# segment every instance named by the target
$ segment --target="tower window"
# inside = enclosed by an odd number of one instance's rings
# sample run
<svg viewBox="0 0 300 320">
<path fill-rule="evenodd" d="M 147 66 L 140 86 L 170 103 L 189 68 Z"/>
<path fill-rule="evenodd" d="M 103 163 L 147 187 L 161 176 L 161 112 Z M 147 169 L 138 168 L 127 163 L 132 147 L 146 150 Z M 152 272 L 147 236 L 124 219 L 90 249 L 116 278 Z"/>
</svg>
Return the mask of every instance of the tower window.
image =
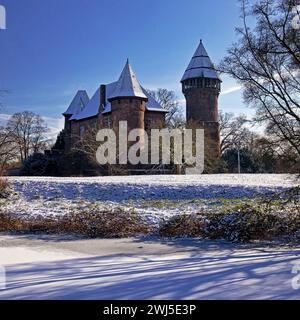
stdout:
<svg viewBox="0 0 300 320">
<path fill-rule="evenodd" d="M 150 131 L 152 127 L 152 123 L 151 119 L 145 119 L 145 131 L 148 132 Z"/>
<path fill-rule="evenodd" d="M 205 87 L 210 87 L 210 79 L 205 79 Z"/>
<path fill-rule="evenodd" d="M 212 80 L 212 86 L 213 88 L 217 88 L 217 80 L 213 79 L 215 80 Z"/>
<path fill-rule="evenodd" d="M 83 125 L 81 125 L 79 129 L 80 137 L 81 139 L 84 135 L 85 131 L 85 126 Z"/>
<path fill-rule="evenodd" d="M 104 127 L 107 128 L 111 128 L 111 120 L 110 116 L 105 116 L 103 120 Z"/>
</svg>

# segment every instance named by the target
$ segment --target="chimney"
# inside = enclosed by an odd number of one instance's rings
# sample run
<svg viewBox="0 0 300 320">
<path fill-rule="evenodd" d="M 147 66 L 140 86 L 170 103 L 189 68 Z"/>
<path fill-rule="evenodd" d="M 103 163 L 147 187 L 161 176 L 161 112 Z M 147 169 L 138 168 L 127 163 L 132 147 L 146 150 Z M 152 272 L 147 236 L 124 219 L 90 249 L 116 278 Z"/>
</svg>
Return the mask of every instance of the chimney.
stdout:
<svg viewBox="0 0 300 320">
<path fill-rule="evenodd" d="M 106 102 L 106 85 L 102 85 L 104 84 L 100 85 L 100 112 L 103 112 L 104 110 L 104 109 Z"/>
</svg>

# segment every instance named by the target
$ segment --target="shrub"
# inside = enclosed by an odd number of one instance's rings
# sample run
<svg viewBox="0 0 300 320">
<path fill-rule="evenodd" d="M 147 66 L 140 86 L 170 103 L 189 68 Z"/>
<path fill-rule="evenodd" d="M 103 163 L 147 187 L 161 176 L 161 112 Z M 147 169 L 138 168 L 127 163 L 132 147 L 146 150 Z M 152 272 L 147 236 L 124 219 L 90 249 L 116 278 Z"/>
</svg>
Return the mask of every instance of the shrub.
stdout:
<svg viewBox="0 0 300 320">
<path fill-rule="evenodd" d="M 245 204 L 230 213 L 217 213 L 209 215 L 209 222 L 204 230 L 204 234 L 211 239 L 217 239 L 221 238 L 227 240 L 237 242 L 247 242 L 253 240 L 268 240 L 283 236 L 294 237 L 300 228 L 300 215 L 296 212 L 291 212 L 287 214 L 265 211 L 265 206 L 256 206 Z"/>
<path fill-rule="evenodd" d="M 99 237 L 113 238 L 116 237 L 120 238 L 125 237 L 135 236 L 139 234 L 147 234 L 151 233 L 153 228 L 139 216 L 133 212 L 126 212 L 118 209 L 116 210 L 107 212 L 94 210 L 87 212 L 77 213 L 73 213 L 63 216 L 59 224 L 60 228 L 60 232 L 69 233 L 73 233 L 87 236 L 92 238 Z"/>
<path fill-rule="evenodd" d="M 57 219 L 42 216 L 34 218 L 31 217 L 23 218 L 16 217 L 1 210 L 0 213 L 0 232 L 11 232 L 34 233 L 54 233 L 59 234 L 66 233 L 86 236 L 92 238 L 100 237 L 107 238 L 117 238 L 148 234 L 152 232 L 153 228 L 140 217 L 132 212 L 126 212 L 118 210 L 107 212 L 99 212 L 95 211 L 78 213 L 71 213 L 63 216 Z"/>
<path fill-rule="evenodd" d="M 57 175 L 57 164 L 55 160 L 53 159 L 49 159 L 48 157 L 41 153 L 34 153 L 25 160 L 21 168 L 20 173 L 21 176 L 46 176 Z"/>
<path fill-rule="evenodd" d="M 0 232 L 12 232 L 31 233 L 40 232 L 49 233 L 53 233 L 57 232 L 58 228 L 58 221 L 54 219 L 50 218 L 39 217 L 34 219 L 30 218 L 23 218 L 17 217 L 9 213 L 2 209 L 0 209 Z"/>
<path fill-rule="evenodd" d="M 10 185 L 8 180 L 0 177 L 0 198 L 7 198 L 10 192 Z"/>
<path fill-rule="evenodd" d="M 58 158 L 58 175 L 63 176 L 84 176 L 89 175 L 88 173 L 96 171 L 97 173 L 97 167 L 98 167 L 95 162 L 91 161 L 87 154 L 81 151 L 75 150 L 73 150 L 69 151 L 71 152 L 65 153 Z"/>
<path fill-rule="evenodd" d="M 203 231 L 205 227 L 207 222 L 205 217 L 201 214 L 194 214 L 188 215 L 185 214 L 181 215 L 177 215 L 173 217 L 166 221 L 163 221 L 160 226 L 159 233 L 161 236 L 168 237 L 194 237 L 203 236 Z"/>
<path fill-rule="evenodd" d="M 183 215 L 178 215 L 173 217 L 168 220 L 161 223 L 159 233 L 161 236 L 172 237 L 199 237 L 209 239 L 222 239 L 233 242 L 250 242 L 254 240 L 271 240 L 285 238 L 288 240 L 300 240 L 300 213 L 297 206 L 285 207 L 284 210 L 278 205 L 270 207 L 268 203 L 258 202 L 255 204 L 246 204 L 232 206 L 224 211 L 208 212 L 199 214 Z"/>
<path fill-rule="evenodd" d="M 11 216 L 1 209 L 0 210 L 0 232 L 11 232 L 18 231 L 23 228 L 22 227 L 23 222 L 21 220 Z"/>
</svg>

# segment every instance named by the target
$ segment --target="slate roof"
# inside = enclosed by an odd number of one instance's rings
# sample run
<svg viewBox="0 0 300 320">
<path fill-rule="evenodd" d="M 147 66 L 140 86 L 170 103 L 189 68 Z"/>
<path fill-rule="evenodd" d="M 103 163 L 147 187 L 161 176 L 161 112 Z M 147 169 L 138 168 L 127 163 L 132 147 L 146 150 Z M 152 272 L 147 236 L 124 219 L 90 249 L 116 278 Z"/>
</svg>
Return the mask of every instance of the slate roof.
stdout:
<svg viewBox="0 0 300 320">
<path fill-rule="evenodd" d="M 163 112 L 167 113 L 168 111 L 162 108 L 162 107 L 139 83 L 136 76 L 131 67 L 128 60 L 127 61 L 124 68 L 118 81 L 112 83 L 106 84 L 106 100 L 103 106 L 104 110 L 101 112 L 104 114 L 111 112 L 111 99 L 122 97 L 137 97 L 141 98 L 146 99 L 146 108 L 148 111 L 159 112 Z M 100 106 L 100 86 L 96 91 L 92 97 L 81 111 L 74 113 L 70 120 L 81 120 L 97 116 L 99 114 Z"/>
<path fill-rule="evenodd" d="M 127 61 L 113 92 L 111 95 L 109 99 L 112 99 L 120 97 L 137 97 L 147 99 L 147 98 L 142 89 L 133 70 L 129 63 L 128 58 Z"/>
<path fill-rule="evenodd" d="M 63 114 L 64 115 L 74 115 L 79 113 L 85 108 L 89 101 L 89 98 L 87 92 L 84 90 L 79 90 L 76 94 L 68 108 Z"/>
<path fill-rule="evenodd" d="M 181 80 L 181 82 L 187 80 L 187 79 L 198 78 L 209 78 L 221 80 L 216 70 L 214 65 L 211 60 L 201 40 L 200 39 L 200 43 L 189 64 Z"/>
</svg>

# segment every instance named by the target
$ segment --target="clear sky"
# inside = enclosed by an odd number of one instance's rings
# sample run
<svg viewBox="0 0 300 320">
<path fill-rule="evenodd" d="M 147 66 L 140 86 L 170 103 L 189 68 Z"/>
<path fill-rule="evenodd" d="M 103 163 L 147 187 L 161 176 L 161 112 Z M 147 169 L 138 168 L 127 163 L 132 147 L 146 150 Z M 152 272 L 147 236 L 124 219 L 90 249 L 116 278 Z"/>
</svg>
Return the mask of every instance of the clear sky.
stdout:
<svg viewBox="0 0 300 320">
<path fill-rule="evenodd" d="M 180 99 L 184 99 L 180 90 L 180 80 L 201 38 L 214 63 L 218 64 L 235 38 L 234 28 L 240 24 L 238 0 L 21 0 L 0 0 L 0 4 L 5 6 L 7 14 L 7 30 L 0 30 L 0 87 L 9 91 L 3 100 L 4 109 L 0 111 L 2 119 L 18 111 L 29 110 L 43 115 L 51 127 L 62 126 L 62 115 L 78 89 L 86 89 L 90 97 L 100 84 L 117 80 L 128 57 L 139 80 L 144 87 L 152 89 L 160 87 L 167 88 L 175 91 Z M 237 113 L 248 113 L 253 112 L 243 106 L 241 94 L 233 80 L 223 77 L 223 92 L 220 98 L 220 109 Z"/>
</svg>

